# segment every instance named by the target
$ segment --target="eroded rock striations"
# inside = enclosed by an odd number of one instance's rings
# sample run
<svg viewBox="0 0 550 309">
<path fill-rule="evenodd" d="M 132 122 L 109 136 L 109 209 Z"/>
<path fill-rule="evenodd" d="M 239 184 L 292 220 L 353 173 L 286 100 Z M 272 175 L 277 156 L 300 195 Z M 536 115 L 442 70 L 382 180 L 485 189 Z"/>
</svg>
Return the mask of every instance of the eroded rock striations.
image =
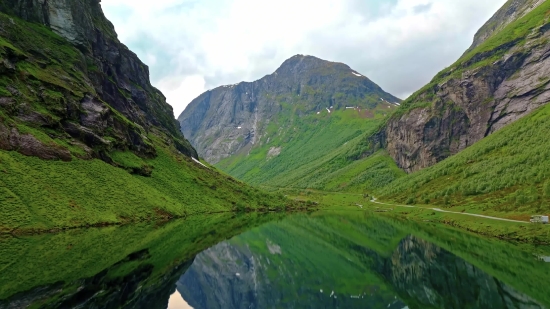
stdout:
<svg viewBox="0 0 550 309">
<path fill-rule="evenodd" d="M 283 63 L 274 73 L 254 82 L 243 82 L 233 85 L 222 86 L 206 92 L 191 102 L 179 118 L 183 134 L 187 137 L 202 156 L 211 163 L 216 163 L 243 150 L 250 149 L 258 142 L 272 119 L 281 112 L 285 105 L 301 105 L 297 110 L 298 116 L 324 111 L 332 107 L 332 110 L 355 106 L 363 108 L 373 108 L 382 103 L 394 104 L 402 101 L 384 91 L 380 87 L 345 64 L 326 61 L 312 56 L 296 55 Z M 272 154 L 278 152 L 275 148 Z"/>
<path fill-rule="evenodd" d="M 367 155 L 381 148 L 386 148 L 399 166 L 407 172 L 413 172 L 432 165 L 462 150 L 492 133 L 517 120 L 550 101 L 550 46 L 547 42 L 550 38 L 550 28 L 549 19 L 545 11 L 549 5 L 543 1 L 515 0 L 508 3 L 497 13 L 477 35 L 471 51 L 467 52 L 458 62 L 438 74 L 431 83 L 410 97 L 380 131 L 369 138 Z"/>
<path fill-rule="evenodd" d="M 72 159 L 67 148 L 80 149 L 72 153 L 83 158 L 97 157 L 109 162 L 109 153 L 114 150 L 130 150 L 142 157 L 153 157 L 157 154 L 147 134 L 158 132 L 168 144 L 172 144 L 188 156 L 197 156 L 196 152 L 182 136 L 178 123 L 174 118 L 171 106 L 167 104 L 164 95 L 150 84 L 148 67 L 140 61 L 136 55 L 118 41 L 113 25 L 103 15 L 99 0 L 5 0 L 0 3 L 0 71 L 0 116 L 4 124 L 0 129 L 0 149 L 17 150 L 24 154 L 36 155 L 44 159 Z M 65 141 L 65 145 L 54 145 L 40 138 L 33 129 L 44 132 L 52 138 Z"/>
</svg>

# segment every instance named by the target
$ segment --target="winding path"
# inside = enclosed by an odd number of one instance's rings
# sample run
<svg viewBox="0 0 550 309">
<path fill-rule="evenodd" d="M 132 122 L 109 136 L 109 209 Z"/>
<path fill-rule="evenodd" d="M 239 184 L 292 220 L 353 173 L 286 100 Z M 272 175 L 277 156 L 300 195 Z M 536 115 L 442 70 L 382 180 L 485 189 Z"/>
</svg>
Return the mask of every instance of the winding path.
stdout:
<svg viewBox="0 0 550 309">
<path fill-rule="evenodd" d="M 531 222 L 517 220 L 507 219 L 495 217 L 476 214 L 458 212 L 450 211 L 443 210 L 439 208 L 429 208 L 407 205 L 401 205 L 378 202 L 376 198 L 373 197 L 370 202 L 378 204 L 392 206 L 397 207 L 416 208 L 427 209 L 439 212 L 457 214 L 471 216 L 483 218 L 495 220 L 519 223 L 529 224 Z"/>
</svg>

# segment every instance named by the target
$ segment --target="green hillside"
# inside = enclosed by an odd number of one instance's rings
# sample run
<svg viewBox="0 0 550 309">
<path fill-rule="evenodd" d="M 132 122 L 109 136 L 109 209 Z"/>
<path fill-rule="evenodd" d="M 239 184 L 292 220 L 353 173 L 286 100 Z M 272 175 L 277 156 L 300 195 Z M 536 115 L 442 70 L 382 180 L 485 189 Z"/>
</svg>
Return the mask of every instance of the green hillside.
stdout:
<svg viewBox="0 0 550 309">
<path fill-rule="evenodd" d="M 518 121 L 477 143 L 458 154 L 430 168 L 408 175 L 377 191 L 378 195 L 383 199 L 406 203 L 431 204 L 449 207 L 456 206 L 466 206 L 470 209 L 486 212 L 550 213 L 550 147 L 548 147 L 548 132 L 550 132 L 550 105 L 546 105 L 530 115 Z"/>
<path fill-rule="evenodd" d="M 214 170 L 203 167 L 184 156 L 159 147 L 159 156 L 154 159 L 143 160 L 130 153 L 124 153 L 139 162 L 143 162 L 153 169 L 151 177 L 130 174 L 126 170 L 114 167 L 99 160 L 85 160 L 75 159 L 70 162 L 55 161 L 49 162 L 33 157 L 27 157 L 15 152 L 0 151 L 0 203 L 2 207 L 2 215 L 0 219 L 0 232 L 23 232 L 31 230 L 44 230 L 92 225 L 117 224 L 131 221 L 160 219 L 193 214 L 252 209 L 281 209 L 291 204 L 280 196 L 267 194 L 221 174 Z"/>
<path fill-rule="evenodd" d="M 354 145 L 361 139 L 365 132 L 372 132 L 396 106 L 386 103 L 378 105 L 375 109 L 356 110 L 352 109 L 334 110 L 330 113 L 324 111 L 319 114 L 301 116 L 297 114 L 300 104 L 284 105 L 283 110 L 270 122 L 265 134 L 261 138 L 259 145 L 219 162 L 216 166 L 233 176 L 248 183 L 271 187 L 335 187 L 334 180 L 328 178 L 330 173 L 348 165 L 347 160 L 341 161 L 338 156 L 349 154 L 354 149 Z M 342 172 L 346 172 L 351 168 L 359 169 L 363 167 L 354 165 Z M 375 159 L 368 162 L 376 164 Z M 278 154 L 273 150 L 280 151 Z M 319 179 L 320 175 L 324 180 Z"/>
<path fill-rule="evenodd" d="M 103 58 L 106 51 L 84 46 L 77 47 L 45 26 L 0 13 L 0 61 L 1 65 L 0 92 L 0 232 L 25 233 L 97 225 L 119 224 L 147 220 L 166 219 L 194 214 L 233 211 L 281 209 L 291 205 L 283 197 L 263 193 L 219 172 L 215 168 L 203 166 L 189 158 L 197 153 L 179 131 L 179 126 L 162 94 L 150 84 L 147 68 L 139 59 L 116 39 L 114 31 L 102 14 L 98 3 L 84 2 L 75 3 L 95 22 L 94 29 L 104 36 L 92 38 L 106 40 L 111 48 L 117 48 L 119 58 Z"/>
<path fill-rule="evenodd" d="M 443 113 L 435 102 L 434 97 L 439 85 L 450 79 L 459 77 L 463 72 L 482 66 L 489 66 L 513 47 L 524 48 L 525 39 L 531 33 L 546 31 L 541 26 L 548 24 L 550 3 L 545 2 L 524 17 L 513 22 L 459 59 L 455 64 L 439 73 L 431 83 L 407 99 L 391 115 L 371 126 L 365 126 L 363 133 L 349 140 L 343 140 L 343 144 L 326 154 L 315 159 L 303 159 L 303 154 L 292 156 L 292 160 L 301 160 L 300 166 L 293 166 L 283 173 L 276 173 L 264 167 L 257 170 L 260 176 L 248 178 L 235 172 L 237 168 L 228 170 L 238 177 L 244 177 L 268 186 L 359 193 L 373 193 L 382 200 L 413 204 L 427 204 L 447 207 L 457 206 L 462 211 L 466 205 L 469 212 L 504 213 L 526 220 L 529 213 L 550 213 L 550 177 L 549 170 L 550 149 L 546 136 L 550 129 L 549 106 L 544 106 L 525 117 L 478 142 L 459 153 L 429 168 L 408 175 L 399 169 L 384 148 L 377 150 L 374 139 L 388 122 L 408 114 L 413 110 L 421 108 L 432 114 Z M 547 85 L 547 80 L 541 80 L 540 88 Z M 275 171 L 276 161 L 268 165 Z M 309 147 L 309 141 L 304 139 L 303 143 Z M 316 148 L 325 149 L 320 143 Z"/>
</svg>

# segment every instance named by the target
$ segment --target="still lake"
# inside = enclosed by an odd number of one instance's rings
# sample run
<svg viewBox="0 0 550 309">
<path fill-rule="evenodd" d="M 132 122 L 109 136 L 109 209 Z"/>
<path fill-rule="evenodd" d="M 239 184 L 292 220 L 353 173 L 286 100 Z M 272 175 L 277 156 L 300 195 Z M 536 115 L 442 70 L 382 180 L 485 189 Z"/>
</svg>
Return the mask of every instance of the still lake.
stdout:
<svg viewBox="0 0 550 309">
<path fill-rule="evenodd" d="M 549 247 L 517 244 L 486 238 L 427 222 L 417 223 L 398 220 L 358 211 L 326 211 L 307 214 L 234 215 L 226 214 L 193 217 L 155 225 L 148 224 L 66 231 L 62 233 L 23 237 L 0 237 L 0 308 L 145 308 L 149 309 L 212 308 L 482 308 L 550 308 L 550 264 L 543 258 L 550 255 Z"/>
</svg>

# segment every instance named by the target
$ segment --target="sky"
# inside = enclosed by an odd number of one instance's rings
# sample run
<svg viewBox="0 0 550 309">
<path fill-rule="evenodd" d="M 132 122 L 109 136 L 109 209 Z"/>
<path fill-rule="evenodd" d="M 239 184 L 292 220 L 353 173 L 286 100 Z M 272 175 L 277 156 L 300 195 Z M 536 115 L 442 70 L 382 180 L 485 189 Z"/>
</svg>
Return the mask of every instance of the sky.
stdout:
<svg viewBox="0 0 550 309">
<path fill-rule="evenodd" d="M 471 44 L 475 33 L 507 0 L 249 0 L 103 0 L 101 4 L 107 17 L 114 25 L 119 37 L 150 69 L 152 84 L 163 92 L 177 117 L 191 101 L 205 91 L 224 85 L 256 80 L 274 72 L 285 60 L 297 54 L 312 55 L 326 60 L 345 63 L 358 72 L 368 77 L 388 92 L 403 99 L 429 82 L 436 73 L 453 63 Z"/>
</svg>

